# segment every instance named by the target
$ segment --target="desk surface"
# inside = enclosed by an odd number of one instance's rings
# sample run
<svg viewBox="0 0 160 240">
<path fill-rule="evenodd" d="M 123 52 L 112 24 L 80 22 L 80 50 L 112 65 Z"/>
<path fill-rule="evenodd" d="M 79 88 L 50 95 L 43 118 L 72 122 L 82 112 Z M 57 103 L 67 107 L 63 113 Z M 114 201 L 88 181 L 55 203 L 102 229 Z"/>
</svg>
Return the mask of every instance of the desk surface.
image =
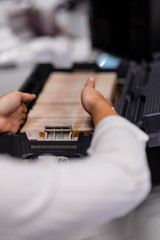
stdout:
<svg viewBox="0 0 160 240">
<path fill-rule="evenodd" d="M 6 93 L 15 90 L 19 90 L 21 86 L 26 80 L 32 71 L 33 67 L 29 66 L 25 67 L 19 67 L 3 68 L 5 69 L 0 68 L 0 96 L 1 96 Z"/>
</svg>

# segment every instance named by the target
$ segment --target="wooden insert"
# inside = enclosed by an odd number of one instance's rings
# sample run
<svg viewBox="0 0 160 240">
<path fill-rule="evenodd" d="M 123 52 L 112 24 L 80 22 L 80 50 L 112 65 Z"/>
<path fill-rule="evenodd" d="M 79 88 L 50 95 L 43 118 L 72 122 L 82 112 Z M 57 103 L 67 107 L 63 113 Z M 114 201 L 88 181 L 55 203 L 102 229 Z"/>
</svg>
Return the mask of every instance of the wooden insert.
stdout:
<svg viewBox="0 0 160 240">
<path fill-rule="evenodd" d="M 39 138 L 39 132 L 42 132 L 46 126 L 66 126 L 71 125 L 73 131 L 76 136 L 78 132 L 83 131 L 89 132 L 93 130 L 93 124 L 92 119 L 88 113 L 86 113 L 81 104 L 81 92 L 88 77 L 91 76 L 95 77 L 96 81 L 96 90 L 100 91 L 106 98 L 112 101 L 114 91 L 116 84 L 116 73 L 106 73 L 84 72 L 77 72 L 69 73 L 57 72 L 51 74 L 47 80 L 33 107 L 29 112 L 27 120 L 25 124 L 21 130 L 21 133 L 25 131 L 30 138 L 35 138 L 35 133 L 37 138 Z"/>
</svg>

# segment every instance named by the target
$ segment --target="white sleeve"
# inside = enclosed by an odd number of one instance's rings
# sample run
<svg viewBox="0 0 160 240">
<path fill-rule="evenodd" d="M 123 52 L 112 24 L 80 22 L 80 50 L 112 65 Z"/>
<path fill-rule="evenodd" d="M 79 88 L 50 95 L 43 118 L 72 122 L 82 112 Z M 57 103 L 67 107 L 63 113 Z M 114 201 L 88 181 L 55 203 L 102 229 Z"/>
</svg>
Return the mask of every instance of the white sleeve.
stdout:
<svg viewBox="0 0 160 240">
<path fill-rule="evenodd" d="M 67 237 L 82 231 L 97 227 L 115 218 L 125 215 L 139 204 L 146 196 L 150 189 L 150 175 L 147 163 L 145 149 L 148 136 L 128 121 L 121 117 L 117 116 L 111 116 L 102 120 L 98 125 L 95 130 L 90 149 L 88 150 L 89 156 L 84 159 L 73 161 L 67 164 L 61 165 L 49 162 L 44 166 L 38 163 L 24 164 L 14 161 L 4 159 L 0 161 L 0 173 L 1 177 L 0 186 L 1 195 L 0 204 L 0 228 L 1 236 L 7 236 L 6 240 L 41 239 L 49 240 L 52 239 L 68 239 Z"/>
</svg>

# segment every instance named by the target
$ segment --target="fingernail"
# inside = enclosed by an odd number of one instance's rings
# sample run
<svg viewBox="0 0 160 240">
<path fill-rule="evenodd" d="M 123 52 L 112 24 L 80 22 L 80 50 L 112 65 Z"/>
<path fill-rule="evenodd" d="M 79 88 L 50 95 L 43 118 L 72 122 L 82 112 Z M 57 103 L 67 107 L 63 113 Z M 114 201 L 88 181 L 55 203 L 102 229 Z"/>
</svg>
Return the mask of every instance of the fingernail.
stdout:
<svg viewBox="0 0 160 240">
<path fill-rule="evenodd" d="M 89 77 L 90 82 L 91 81 L 95 81 L 95 80 L 93 77 Z"/>
</svg>

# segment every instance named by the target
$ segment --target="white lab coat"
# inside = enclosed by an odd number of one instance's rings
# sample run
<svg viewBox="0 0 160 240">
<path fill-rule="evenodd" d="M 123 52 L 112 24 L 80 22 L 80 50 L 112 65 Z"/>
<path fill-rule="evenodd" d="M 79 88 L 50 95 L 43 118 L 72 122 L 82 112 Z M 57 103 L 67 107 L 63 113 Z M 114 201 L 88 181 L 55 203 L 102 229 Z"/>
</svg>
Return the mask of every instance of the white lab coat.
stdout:
<svg viewBox="0 0 160 240">
<path fill-rule="evenodd" d="M 109 223 L 114 219 L 121 217 L 127 214 L 141 203 L 148 194 L 150 190 L 150 175 L 146 158 L 145 147 L 148 136 L 127 120 L 119 116 L 110 116 L 102 120 L 98 125 L 95 130 L 90 149 L 88 151 L 89 156 L 83 159 L 72 161 L 66 164 L 59 164 L 52 161 L 28 163 L 22 163 L 9 157 L 2 155 L 0 160 L 0 240 L 64 240 L 91 239 L 101 239 L 99 238 L 94 238 L 104 224 Z"/>
</svg>

